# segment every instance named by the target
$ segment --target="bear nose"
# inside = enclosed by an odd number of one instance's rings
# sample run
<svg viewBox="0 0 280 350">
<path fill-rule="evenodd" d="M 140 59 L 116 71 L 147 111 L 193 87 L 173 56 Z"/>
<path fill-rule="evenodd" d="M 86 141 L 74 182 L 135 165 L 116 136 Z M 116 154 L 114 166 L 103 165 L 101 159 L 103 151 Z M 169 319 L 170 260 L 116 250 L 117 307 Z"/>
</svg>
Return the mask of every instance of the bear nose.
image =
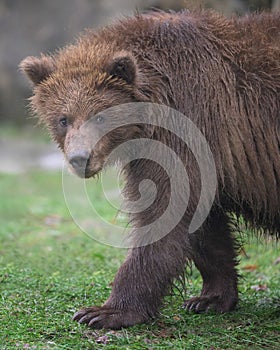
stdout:
<svg viewBox="0 0 280 350">
<path fill-rule="evenodd" d="M 69 159 L 68 160 L 69 162 L 75 170 L 85 170 L 90 156 L 89 152 L 85 151 L 79 151 L 81 152 L 76 152 L 70 155 Z"/>
</svg>

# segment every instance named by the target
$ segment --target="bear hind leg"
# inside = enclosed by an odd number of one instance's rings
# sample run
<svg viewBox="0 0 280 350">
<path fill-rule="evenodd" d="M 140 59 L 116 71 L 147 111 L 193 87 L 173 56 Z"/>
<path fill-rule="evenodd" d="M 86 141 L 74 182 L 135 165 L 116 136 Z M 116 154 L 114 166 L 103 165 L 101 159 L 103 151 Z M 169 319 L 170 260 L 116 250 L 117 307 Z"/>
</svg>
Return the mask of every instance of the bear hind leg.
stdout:
<svg viewBox="0 0 280 350">
<path fill-rule="evenodd" d="M 187 310 L 199 313 L 211 310 L 222 313 L 233 310 L 237 304 L 238 300 L 238 294 L 237 285 L 238 275 L 236 269 L 237 262 L 234 242 L 231 231 L 230 224 L 230 220 L 225 212 L 212 212 L 204 227 L 200 232 L 195 232 L 189 236 L 192 253 L 192 260 L 202 275 L 203 281 L 203 287 L 199 297 L 194 297 L 186 301 L 184 306 Z"/>
</svg>

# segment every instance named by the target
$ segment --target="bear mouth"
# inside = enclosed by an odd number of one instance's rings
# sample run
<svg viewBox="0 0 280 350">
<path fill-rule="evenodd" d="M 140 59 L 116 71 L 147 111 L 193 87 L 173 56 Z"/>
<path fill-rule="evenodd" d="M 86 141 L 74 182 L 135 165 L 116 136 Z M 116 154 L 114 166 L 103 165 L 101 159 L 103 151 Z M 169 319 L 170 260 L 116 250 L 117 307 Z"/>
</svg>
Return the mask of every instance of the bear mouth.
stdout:
<svg viewBox="0 0 280 350">
<path fill-rule="evenodd" d="M 85 179 L 93 178 L 97 175 L 102 171 L 102 167 L 95 167 L 94 169 L 86 168 L 80 168 L 78 169 L 71 166 L 71 170 L 74 174 L 80 178 Z"/>
<path fill-rule="evenodd" d="M 101 163 L 97 162 L 91 162 L 90 158 L 89 160 L 88 158 L 87 162 L 79 166 L 77 165 L 71 164 L 71 162 L 68 162 L 70 171 L 75 175 L 79 177 L 79 178 L 86 179 L 93 177 L 94 177 L 99 173 L 100 173 L 103 167 L 103 166 Z"/>
</svg>

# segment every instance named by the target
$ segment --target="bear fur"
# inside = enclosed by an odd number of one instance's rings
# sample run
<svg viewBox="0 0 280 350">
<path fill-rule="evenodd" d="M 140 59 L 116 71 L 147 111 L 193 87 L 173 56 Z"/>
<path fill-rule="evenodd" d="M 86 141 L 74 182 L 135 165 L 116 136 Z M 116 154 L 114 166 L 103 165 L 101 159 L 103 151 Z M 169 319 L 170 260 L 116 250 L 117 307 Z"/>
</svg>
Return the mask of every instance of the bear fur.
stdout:
<svg viewBox="0 0 280 350">
<path fill-rule="evenodd" d="M 52 56 L 28 57 L 21 64 L 21 68 L 34 84 L 34 94 L 31 100 L 32 109 L 49 128 L 51 134 L 78 173 L 81 157 L 73 159 L 73 152 L 84 153 L 87 159 L 85 177 L 91 177 L 101 170 L 106 156 L 121 142 L 144 135 L 178 149 L 182 159 L 189 159 L 185 165 L 191 175 L 192 189 L 188 210 L 176 227 L 166 236 L 152 244 L 131 249 L 125 261 L 116 275 L 110 297 L 103 306 L 96 306 L 82 309 L 73 318 L 92 327 L 117 329 L 149 321 L 158 314 L 164 296 L 168 294 L 174 280 L 183 276 L 187 261 L 193 261 L 203 277 L 203 287 L 200 295 L 185 302 L 186 309 L 202 312 L 212 308 L 218 312 L 226 312 L 234 309 L 238 301 L 236 247 L 233 235 L 234 217 L 243 217 L 246 223 L 257 231 L 269 232 L 278 239 L 280 230 L 280 13 L 264 13 L 228 18 L 211 11 L 186 11 L 178 12 L 153 12 L 124 19 L 115 24 L 96 31 L 88 31 L 81 35 L 77 42 Z M 193 169 L 191 157 L 183 157 L 189 152 L 182 147 L 175 147 L 181 141 L 159 130 L 150 131 L 135 125 L 108 135 L 98 144 L 94 159 L 91 153 L 73 149 L 73 140 L 81 125 L 91 116 L 117 105 L 131 102 L 150 102 L 169 106 L 181 112 L 193 121 L 205 136 L 215 159 L 218 185 L 215 200 L 206 221 L 195 233 L 188 233 L 188 227 L 200 190 L 197 171 Z M 165 173 L 149 160 L 134 161 L 125 171 L 127 196 L 131 200 L 135 200 L 139 183 L 146 178 L 154 180 L 158 186 L 159 192 L 157 199 L 147 212 L 132 214 L 133 233 L 137 237 L 137 228 L 153 220 L 165 209 L 170 187 Z"/>
</svg>

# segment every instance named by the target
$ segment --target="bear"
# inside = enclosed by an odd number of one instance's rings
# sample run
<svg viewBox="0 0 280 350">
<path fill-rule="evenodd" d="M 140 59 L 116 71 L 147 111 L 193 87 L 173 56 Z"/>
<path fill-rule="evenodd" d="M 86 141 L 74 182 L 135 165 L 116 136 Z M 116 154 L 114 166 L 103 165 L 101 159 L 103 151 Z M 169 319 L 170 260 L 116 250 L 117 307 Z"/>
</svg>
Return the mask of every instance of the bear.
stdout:
<svg viewBox="0 0 280 350">
<path fill-rule="evenodd" d="M 84 308 L 74 315 L 73 319 L 94 328 L 117 329 L 151 321 L 157 316 L 164 298 L 170 291 L 175 281 L 184 276 L 187 263 L 193 262 L 201 274 L 203 281 L 201 294 L 184 302 L 185 310 L 199 313 L 211 310 L 222 313 L 234 310 L 238 301 L 238 277 L 237 264 L 238 246 L 234 232 L 240 218 L 257 234 L 269 234 L 278 240 L 280 228 L 280 13 L 263 13 L 227 18 L 212 10 L 199 10 L 166 11 L 153 11 L 121 19 L 116 23 L 97 30 L 87 30 L 72 44 L 51 55 L 28 57 L 21 62 L 20 67 L 33 84 L 34 92 L 31 98 L 31 109 L 47 126 L 52 137 L 64 153 L 72 170 L 80 177 L 91 178 L 102 170 L 107 156 L 121 143 L 141 137 L 161 142 L 175 150 L 189 173 L 190 195 L 187 208 L 179 222 L 163 237 L 149 244 L 139 244 L 132 247 L 116 275 L 109 298 L 103 305 Z M 217 184 L 209 212 L 202 225 L 193 232 L 189 228 L 201 192 L 201 177 L 193 155 L 179 137 L 157 126 L 137 124 L 118 128 L 105 135 L 93 150 L 75 141 L 82 125 L 93 118 L 92 134 L 114 122 L 114 116 L 109 119 L 101 113 L 111 108 L 131 103 L 149 103 L 169 107 L 181 113 L 195 124 L 209 144 L 215 164 Z M 137 240 L 139 229 L 156 219 L 165 211 L 171 189 L 168 175 L 154 160 L 142 158 L 131 162 L 124 167 L 126 196 L 133 203 L 139 196 L 139 183 L 145 178 L 155 182 L 158 190 L 157 197 L 148 209 L 131 214 L 132 235 Z M 116 113 L 115 120 L 121 115 Z"/>
</svg>

